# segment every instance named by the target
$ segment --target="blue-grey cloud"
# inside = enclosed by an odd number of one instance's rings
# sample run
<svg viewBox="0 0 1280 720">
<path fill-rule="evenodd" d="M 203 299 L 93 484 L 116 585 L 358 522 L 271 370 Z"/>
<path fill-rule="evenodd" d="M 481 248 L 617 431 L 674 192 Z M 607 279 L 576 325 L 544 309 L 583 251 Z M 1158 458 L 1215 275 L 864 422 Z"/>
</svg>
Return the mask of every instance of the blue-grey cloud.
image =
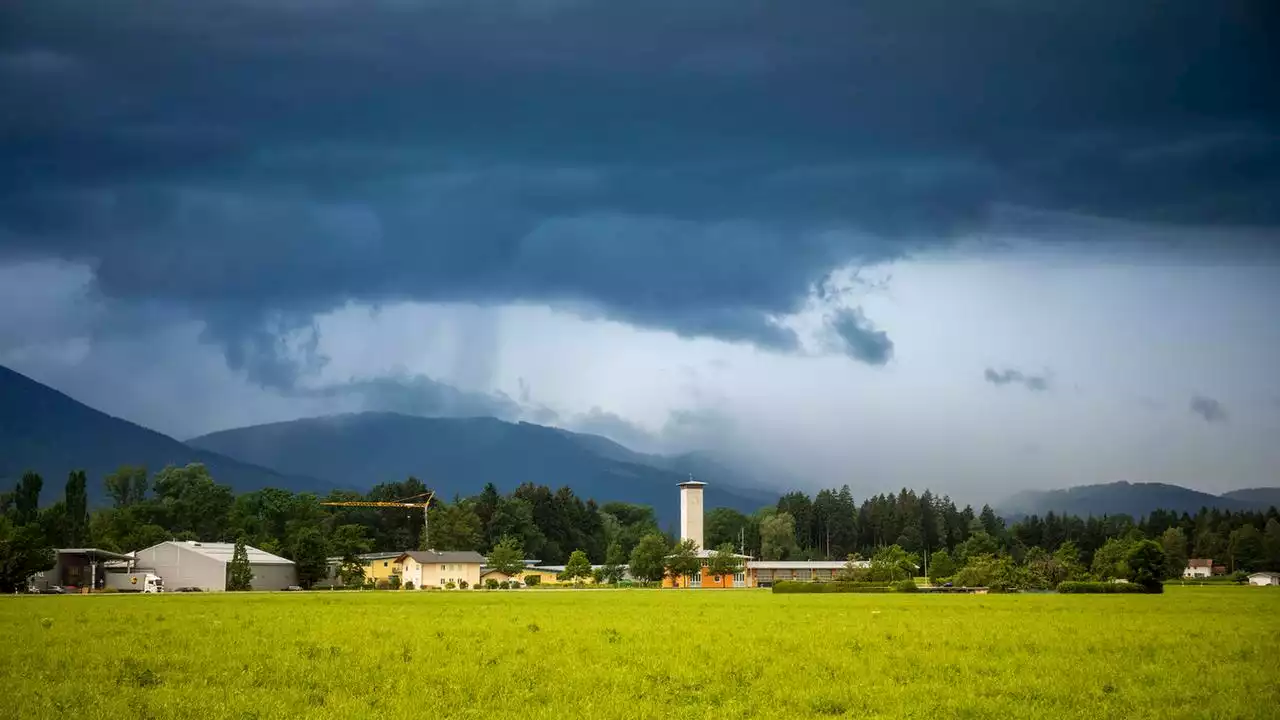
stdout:
<svg viewBox="0 0 1280 720">
<path fill-rule="evenodd" d="M 839 340 L 840 350 L 848 356 L 865 363 L 873 365 L 885 365 L 892 357 L 895 345 L 886 332 L 876 329 L 859 308 L 845 308 L 836 312 L 830 320 L 830 328 Z"/>
<path fill-rule="evenodd" d="M 992 368 L 987 368 L 984 372 L 984 378 L 987 382 L 999 386 L 1014 384 L 1021 385 L 1030 391 L 1041 392 L 1049 389 L 1050 383 L 1048 375 L 1033 375 L 1014 369 L 1007 368 L 1002 371 L 998 371 Z"/>
<path fill-rule="evenodd" d="M 630 323 L 791 351 L 801 346 L 794 333 L 771 319 L 802 309 L 810 292 L 837 266 L 885 261 L 993 228 L 992 207 L 1013 206 L 1168 224 L 1253 226 L 1261 243 L 1280 225 L 1280 100 L 1267 63 L 1271 35 L 1262 9 L 1190 2 L 1158 10 L 1109 2 L 857 3 L 829 0 L 806 3 L 548 1 L 354 0 L 243 2 L 21 0 L 0 6 L 0 163 L 0 259 L 51 257 L 91 262 L 102 294 L 125 302 L 172 302 L 202 318 L 231 363 L 265 384 L 288 385 L 303 366 L 279 348 L 279 334 L 307 329 L 313 315 L 353 299 L 571 302 Z M 877 365 L 888 359 L 893 343 L 864 318 L 842 318 L 848 356 Z"/>
<path fill-rule="evenodd" d="M 1219 401 L 1211 397 L 1196 395 L 1191 398 L 1189 405 L 1189 411 L 1198 416 L 1208 423 L 1223 422 L 1228 421 L 1228 414 L 1224 405 Z"/>
</svg>

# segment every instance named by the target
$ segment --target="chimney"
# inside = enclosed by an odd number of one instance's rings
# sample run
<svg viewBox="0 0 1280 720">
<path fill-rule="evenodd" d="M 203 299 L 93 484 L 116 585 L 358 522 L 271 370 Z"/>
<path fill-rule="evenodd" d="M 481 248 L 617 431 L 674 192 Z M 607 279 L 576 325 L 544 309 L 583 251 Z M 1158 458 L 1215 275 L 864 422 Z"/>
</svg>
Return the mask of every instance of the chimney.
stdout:
<svg viewBox="0 0 1280 720">
<path fill-rule="evenodd" d="M 704 512 L 703 507 L 703 490 L 705 483 L 697 481 L 691 479 L 679 484 L 680 490 L 681 540 L 691 539 L 695 541 L 699 549 L 703 549 L 704 538 L 703 531 Z"/>
</svg>

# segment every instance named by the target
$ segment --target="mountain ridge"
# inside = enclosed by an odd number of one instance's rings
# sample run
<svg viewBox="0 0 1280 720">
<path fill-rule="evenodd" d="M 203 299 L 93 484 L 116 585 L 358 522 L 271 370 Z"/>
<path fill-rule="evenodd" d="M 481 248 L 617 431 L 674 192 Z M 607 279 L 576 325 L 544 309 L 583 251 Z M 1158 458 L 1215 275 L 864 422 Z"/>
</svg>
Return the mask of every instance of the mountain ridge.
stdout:
<svg viewBox="0 0 1280 720">
<path fill-rule="evenodd" d="M 240 492 L 267 486 L 327 493 L 332 487 L 318 478 L 295 476 L 187 445 L 176 439 L 130 421 L 97 410 L 57 390 L 6 367 L 0 365 L 0 482 L 9 485 L 28 470 L 38 472 L 45 482 L 42 500 L 48 503 L 61 492 L 62 483 L 72 470 L 84 470 L 89 477 L 88 489 L 90 502 L 98 505 L 106 500 L 102 479 L 125 464 L 144 466 L 153 473 L 168 465 L 204 464 L 218 481 Z"/>
<path fill-rule="evenodd" d="M 444 497 L 476 494 L 487 481 L 508 492 L 524 481 L 553 487 L 568 486 L 578 495 L 602 503 L 616 500 L 652 505 L 660 518 L 671 522 L 678 514 L 678 496 L 673 487 L 689 475 L 680 459 L 637 453 L 603 436 L 579 434 L 567 430 L 524 422 L 510 422 L 491 417 L 432 418 L 389 412 L 367 412 L 315 417 L 224 430 L 190 439 L 190 445 L 292 473 L 320 477 L 338 485 L 364 490 L 379 482 L 417 476 Z M 776 502 L 775 493 L 735 486 L 730 477 L 707 478 L 707 507 L 726 506 L 748 512 Z"/>
<path fill-rule="evenodd" d="M 1003 517 L 1014 517 L 1034 514 L 1043 515 L 1050 511 L 1081 516 L 1123 514 L 1140 517 L 1156 510 L 1194 513 L 1203 507 L 1234 511 L 1263 510 L 1280 500 L 1280 488 L 1257 488 L 1227 492 L 1219 495 L 1167 483 L 1118 481 L 1120 482 L 1083 485 L 1047 491 L 1027 490 L 1017 492 L 996 506 Z"/>
</svg>

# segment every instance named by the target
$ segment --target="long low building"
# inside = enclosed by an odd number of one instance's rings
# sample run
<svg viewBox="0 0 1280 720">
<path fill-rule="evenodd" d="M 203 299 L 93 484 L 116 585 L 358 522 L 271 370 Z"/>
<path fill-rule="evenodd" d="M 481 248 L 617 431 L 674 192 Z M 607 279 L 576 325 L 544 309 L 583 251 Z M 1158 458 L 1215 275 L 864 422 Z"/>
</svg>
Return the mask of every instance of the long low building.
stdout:
<svg viewBox="0 0 1280 720">
<path fill-rule="evenodd" d="M 198 588 L 205 591 L 226 591 L 227 569 L 233 557 L 235 545 L 231 543 L 188 541 L 167 541 L 133 553 L 136 570 L 153 572 L 164 580 L 165 590 L 172 591 L 187 588 Z M 245 546 L 253 576 L 250 585 L 253 590 L 284 590 L 297 583 L 296 567 L 292 561 L 253 547 Z"/>
</svg>

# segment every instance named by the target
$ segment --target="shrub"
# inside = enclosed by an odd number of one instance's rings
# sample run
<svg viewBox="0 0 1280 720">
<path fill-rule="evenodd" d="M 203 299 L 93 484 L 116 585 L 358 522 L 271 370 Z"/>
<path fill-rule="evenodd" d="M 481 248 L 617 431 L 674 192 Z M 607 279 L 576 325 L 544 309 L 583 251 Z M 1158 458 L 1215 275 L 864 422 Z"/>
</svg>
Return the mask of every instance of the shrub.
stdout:
<svg viewBox="0 0 1280 720">
<path fill-rule="evenodd" d="M 402 587 L 406 590 L 414 590 L 415 588 L 413 581 L 405 581 Z"/>
<path fill-rule="evenodd" d="M 445 588 L 445 589 L 450 590 L 454 589 L 457 587 L 454 582 L 451 580 L 446 583 Z"/>
<path fill-rule="evenodd" d="M 380 579 L 376 581 L 376 590 L 386 590 L 390 589 L 390 584 L 389 580 L 385 579 Z"/>
<path fill-rule="evenodd" d="M 485 588 L 491 590 L 495 590 L 499 588 L 499 581 L 494 578 L 487 578 L 485 581 Z"/>
<path fill-rule="evenodd" d="M 773 584 L 772 592 L 776 594 L 803 594 L 826 593 L 885 593 L 892 592 L 891 588 L 883 583 L 866 583 L 844 582 L 813 583 L 800 581 L 781 581 Z"/>
<path fill-rule="evenodd" d="M 506 590 L 510 588 L 510 582 L 505 580 L 500 582 L 499 583 L 499 589 Z"/>
<path fill-rule="evenodd" d="M 460 580 L 459 583 L 459 589 L 465 590 L 469 588 L 469 584 L 468 582 L 464 580 Z"/>
<path fill-rule="evenodd" d="M 893 590 L 896 592 L 905 592 L 910 593 L 919 592 L 919 589 L 914 580 L 910 579 L 906 579 L 898 582 L 893 585 Z"/>
<path fill-rule="evenodd" d="M 401 587 L 401 580 L 400 576 L 396 574 L 392 574 L 389 578 L 388 581 L 390 589 L 397 590 Z"/>
<path fill-rule="evenodd" d="M 1067 581 L 1059 584 L 1056 591 L 1063 594 L 1141 594 L 1149 592 L 1142 586 L 1135 583 L 1124 583 L 1077 581 Z"/>
<path fill-rule="evenodd" d="M 525 584 L 530 587 L 539 585 L 541 580 L 541 576 L 537 575 L 530 575 L 524 579 Z"/>
</svg>

